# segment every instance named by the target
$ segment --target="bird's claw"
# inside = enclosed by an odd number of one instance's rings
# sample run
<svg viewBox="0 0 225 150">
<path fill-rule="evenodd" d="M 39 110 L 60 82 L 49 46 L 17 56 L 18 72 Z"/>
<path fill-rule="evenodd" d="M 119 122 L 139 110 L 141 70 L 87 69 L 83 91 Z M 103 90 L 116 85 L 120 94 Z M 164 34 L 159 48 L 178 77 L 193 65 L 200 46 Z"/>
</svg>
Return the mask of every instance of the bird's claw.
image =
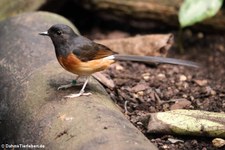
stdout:
<svg viewBox="0 0 225 150">
<path fill-rule="evenodd" d="M 85 93 L 79 92 L 81 93 L 75 94 L 71 94 L 64 97 L 69 98 L 74 98 L 82 96 L 88 96 L 93 94 L 89 92 Z"/>
</svg>

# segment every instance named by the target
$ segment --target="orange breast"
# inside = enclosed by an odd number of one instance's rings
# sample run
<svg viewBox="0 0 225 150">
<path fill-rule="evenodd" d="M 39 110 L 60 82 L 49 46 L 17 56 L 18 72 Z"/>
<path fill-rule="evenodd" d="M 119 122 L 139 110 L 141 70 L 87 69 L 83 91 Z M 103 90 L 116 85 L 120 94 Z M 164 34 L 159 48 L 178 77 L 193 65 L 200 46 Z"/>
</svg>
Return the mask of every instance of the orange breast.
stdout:
<svg viewBox="0 0 225 150">
<path fill-rule="evenodd" d="M 62 57 L 58 57 L 58 60 L 62 67 L 68 71 L 78 75 L 91 75 L 93 73 L 104 70 L 105 69 L 113 63 L 114 63 L 114 60 L 100 59 L 93 60 L 85 62 L 80 61 L 75 55 L 71 53 L 66 58 Z"/>
</svg>

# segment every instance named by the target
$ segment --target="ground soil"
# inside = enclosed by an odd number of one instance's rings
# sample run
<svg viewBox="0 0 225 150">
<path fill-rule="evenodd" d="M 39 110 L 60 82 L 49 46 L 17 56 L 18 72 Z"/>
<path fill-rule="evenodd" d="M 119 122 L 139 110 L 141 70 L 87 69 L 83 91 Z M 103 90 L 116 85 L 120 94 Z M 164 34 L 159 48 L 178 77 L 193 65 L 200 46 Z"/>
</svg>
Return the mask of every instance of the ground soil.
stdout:
<svg viewBox="0 0 225 150">
<path fill-rule="evenodd" d="M 193 33 L 189 30 L 186 30 L 184 34 L 184 50 L 182 53 L 176 44 L 171 49 L 168 57 L 172 57 L 182 59 L 187 59 L 197 62 L 202 66 L 199 68 L 192 68 L 188 67 L 164 64 L 158 65 L 152 65 L 134 62 L 118 62 L 107 70 L 105 72 L 114 82 L 116 86 L 113 90 L 107 89 L 107 90 L 111 97 L 121 108 L 128 119 L 148 137 L 150 141 L 154 143 L 159 149 L 166 150 L 189 150 L 193 149 L 196 150 L 217 149 L 211 143 L 213 138 L 188 136 L 166 135 L 157 135 L 147 134 L 146 129 L 138 118 L 150 113 L 166 111 L 179 108 L 184 109 L 203 110 L 215 112 L 225 112 L 225 44 L 225 37 L 219 34 L 214 34 L 210 33 L 206 34 L 202 33 Z M 95 31 L 89 36 L 94 39 L 111 37 L 115 32 L 101 34 L 98 29 L 98 31 L 95 35 Z M 168 140 L 169 138 L 181 140 L 180 142 L 172 143 Z M 118 36 L 125 35 L 122 31 Z M 176 39 L 177 32 L 174 32 L 175 38 Z"/>
</svg>

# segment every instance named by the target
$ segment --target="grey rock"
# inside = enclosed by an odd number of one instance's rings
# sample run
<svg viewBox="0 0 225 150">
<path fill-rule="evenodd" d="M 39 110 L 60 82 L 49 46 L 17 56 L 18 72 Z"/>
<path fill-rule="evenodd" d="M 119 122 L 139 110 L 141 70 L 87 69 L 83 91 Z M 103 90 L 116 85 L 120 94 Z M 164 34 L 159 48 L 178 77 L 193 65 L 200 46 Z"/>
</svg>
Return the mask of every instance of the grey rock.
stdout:
<svg viewBox="0 0 225 150">
<path fill-rule="evenodd" d="M 109 149 L 134 150 L 138 149 L 143 150 L 151 149 L 152 150 L 156 149 L 154 145 L 149 142 L 147 138 L 130 123 L 109 98 L 102 86 L 92 78 L 86 89 L 94 94 L 88 97 L 83 96 L 75 99 L 64 99 L 64 96 L 79 91 L 80 87 L 66 90 L 58 91 L 57 88 L 60 84 L 64 84 L 74 79 L 75 75 L 66 72 L 58 63 L 55 57 L 53 45 L 49 37 L 45 37 L 38 35 L 39 32 L 47 30 L 52 24 L 63 23 L 72 26 L 72 24 L 60 16 L 43 12 L 25 14 L 8 19 L 0 23 L 0 140 L 7 144 L 31 144 L 37 146 L 43 146 L 47 149 L 56 149 L 101 150 Z M 76 32 L 78 31 L 73 27 Z"/>
</svg>

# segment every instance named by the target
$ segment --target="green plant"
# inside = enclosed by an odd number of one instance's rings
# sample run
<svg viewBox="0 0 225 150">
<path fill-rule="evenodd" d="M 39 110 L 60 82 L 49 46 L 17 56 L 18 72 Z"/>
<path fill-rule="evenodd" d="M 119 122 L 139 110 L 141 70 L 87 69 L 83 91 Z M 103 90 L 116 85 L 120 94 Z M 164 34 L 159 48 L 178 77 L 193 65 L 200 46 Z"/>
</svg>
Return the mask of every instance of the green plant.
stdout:
<svg viewBox="0 0 225 150">
<path fill-rule="evenodd" d="M 182 29 L 185 27 L 193 25 L 206 19 L 211 17 L 215 16 L 222 6 L 223 2 L 223 0 L 184 0 L 184 1 L 181 6 L 179 12 L 178 17 L 180 25 L 179 38 L 180 42 L 179 43 L 181 51 L 182 51 L 183 47 L 181 43 L 182 39 Z"/>
</svg>

